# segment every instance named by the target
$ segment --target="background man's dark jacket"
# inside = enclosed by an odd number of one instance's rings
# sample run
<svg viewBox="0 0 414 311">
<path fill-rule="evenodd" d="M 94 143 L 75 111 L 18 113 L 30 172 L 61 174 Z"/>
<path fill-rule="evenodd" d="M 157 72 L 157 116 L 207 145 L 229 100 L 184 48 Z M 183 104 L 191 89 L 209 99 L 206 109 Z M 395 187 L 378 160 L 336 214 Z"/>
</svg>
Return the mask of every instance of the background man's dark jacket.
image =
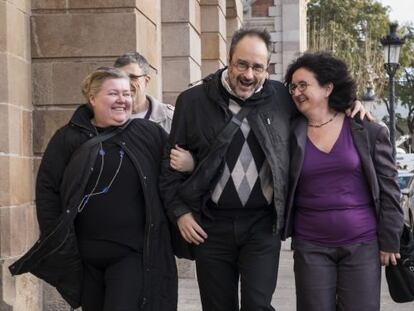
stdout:
<svg viewBox="0 0 414 311">
<path fill-rule="evenodd" d="M 194 212 L 196 217 L 208 213 L 203 204 L 197 209 L 190 207 L 180 195 L 180 188 L 184 181 L 188 178 L 188 174 L 177 172 L 169 167 L 169 154 L 171 147 L 177 144 L 189 150 L 198 162 L 207 155 L 210 146 L 227 122 L 231 119 L 232 115 L 220 89 L 222 69 L 213 74 L 207 77 L 202 83 L 181 93 L 177 100 L 173 123 L 164 158 L 161 181 L 161 191 L 168 215 L 174 223 L 177 217 L 189 212 Z M 273 204 L 276 216 L 275 231 L 279 232 L 283 226 L 288 184 L 289 156 L 289 140 L 290 120 L 296 109 L 286 88 L 278 81 L 266 80 L 261 91 L 255 94 L 243 103 L 255 106 L 247 118 L 250 126 L 257 138 L 269 164 L 272 172 L 274 191 Z M 222 174 L 222 170 L 216 172 L 218 178 Z M 210 198 L 210 193 L 206 193 L 206 197 Z M 214 188 L 214 182 L 210 190 Z"/>
<path fill-rule="evenodd" d="M 399 245 L 403 224 L 403 214 L 399 204 L 400 192 L 396 179 L 397 172 L 392 157 L 392 147 L 390 142 L 387 128 L 373 122 L 359 120 L 357 116 L 356 118 L 350 120 L 352 138 L 360 158 L 363 171 L 370 190 L 376 214 L 378 226 L 378 235 L 380 250 L 388 252 L 399 252 Z M 286 214 L 286 227 L 284 231 L 283 237 L 286 238 L 292 235 L 294 218 L 294 197 L 303 162 L 307 133 L 307 122 L 305 117 L 301 116 L 293 123 L 292 141 L 291 146 L 292 150 L 292 154 L 290 174 L 290 187 L 288 203 L 288 208 Z"/>
<path fill-rule="evenodd" d="M 56 287 L 65 300 L 73 307 L 79 307 L 82 281 L 82 266 L 73 225 L 77 212 L 77 207 L 81 201 L 98 152 L 99 144 L 80 152 L 76 152 L 80 145 L 95 135 L 95 131 L 90 122 L 91 112 L 85 105 L 78 108 L 68 125 L 58 130 L 51 140 L 45 152 L 38 174 L 36 188 L 36 204 L 38 220 L 41 233 L 39 240 L 24 256 L 10 267 L 10 271 L 14 275 L 30 272 Z M 158 192 L 158 179 L 163 147 L 166 141 L 166 134 L 162 128 L 150 121 L 139 119 L 132 121 L 121 133 L 114 137 L 132 161 L 138 172 L 144 192 L 146 220 L 145 224 L 144 265 L 144 289 L 142 310 L 155 311 L 176 310 L 177 300 L 177 278 L 175 260 L 172 252 L 168 224 Z"/>
</svg>

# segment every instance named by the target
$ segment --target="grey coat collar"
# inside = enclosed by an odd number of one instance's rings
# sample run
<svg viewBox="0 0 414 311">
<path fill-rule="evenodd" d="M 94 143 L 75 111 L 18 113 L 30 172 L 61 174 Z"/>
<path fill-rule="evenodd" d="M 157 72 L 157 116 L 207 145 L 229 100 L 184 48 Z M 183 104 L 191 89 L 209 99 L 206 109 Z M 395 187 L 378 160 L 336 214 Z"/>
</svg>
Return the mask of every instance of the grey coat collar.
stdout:
<svg viewBox="0 0 414 311">
<path fill-rule="evenodd" d="M 148 100 L 151 102 L 152 108 L 152 113 L 149 119 L 157 123 L 165 122 L 167 118 L 171 120 L 174 112 L 174 106 L 160 102 L 160 101 L 149 95 L 147 95 Z"/>
<path fill-rule="evenodd" d="M 169 133 L 171 128 L 172 121 L 174 112 L 174 106 L 167 104 L 165 104 L 159 101 L 153 97 L 149 95 L 145 95 L 149 101 L 151 105 L 151 109 L 152 109 L 149 119 L 150 120 L 158 124 L 162 127 L 163 127 L 165 131 Z M 137 118 L 137 114 L 133 114 L 132 113 L 131 118 Z"/>
</svg>

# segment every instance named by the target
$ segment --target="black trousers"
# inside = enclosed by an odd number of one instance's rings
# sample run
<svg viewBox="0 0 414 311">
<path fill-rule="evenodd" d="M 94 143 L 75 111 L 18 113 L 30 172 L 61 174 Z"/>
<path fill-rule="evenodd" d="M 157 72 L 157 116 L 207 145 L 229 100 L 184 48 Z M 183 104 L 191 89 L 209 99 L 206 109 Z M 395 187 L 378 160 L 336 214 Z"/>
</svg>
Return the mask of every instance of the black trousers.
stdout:
<svg viewBox="0 0 414 311">
<path fill-rule="evenodd" d="M 79 243 L 84 266 L 84 276 L 81 301 L 82 311 L 135 311 L 140 310 L 143 282 L 143 272 L 142 253 L 137 252 L 126 246 L 115 243 L 103 241 L 90 241 Z"/>
<path fill-rule="evenodd" d="M 338 247 L 327 247 L 319 246 L 309 242 L 300 240 L 294 240 L 294 268 L 298 311 L 380 311 L 380 294 L 381 272 L 379 257 L 379 250 L 377 240 Z"/>
<path fill-rule="evenodd" d="M 204 311 L 239 311 L 238 289 L 239 277 L 241 286 L 241 311 L 275 310 L 271 305 L 271 301 L 276 285 L 280 248 L 280 236 L 272 232 L 273 222 L 272 212 L 256 212 L 242 217 L 230 217 L 216 216 L 214 221 L 204 222 L 203 227 L 208 235 L 206 241 L 195 248 L 196 267 L 202 305 Z"/>
</svg>

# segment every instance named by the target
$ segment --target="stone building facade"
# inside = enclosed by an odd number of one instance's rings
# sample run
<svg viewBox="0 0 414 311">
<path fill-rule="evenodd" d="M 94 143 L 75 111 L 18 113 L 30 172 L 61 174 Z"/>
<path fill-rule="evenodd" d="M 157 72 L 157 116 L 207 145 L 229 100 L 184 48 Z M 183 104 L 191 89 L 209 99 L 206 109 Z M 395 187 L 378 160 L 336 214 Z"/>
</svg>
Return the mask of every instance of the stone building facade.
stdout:
<svg viewBox="0 0 414 311">
<path fill-rule="evenodd" d="M 283 80 L 283 75 L 289 64 L 299 53 L 303 52 L 307 49 L 306 36 L 306 5 L 309 0 L 246 0 L 244 7 L 244 24 L 259 27 L 264 27 L 269 30 L 272 37 L 273 45 L 273 52 L 271 56 L 270 64 L 269 68 L 270 78 L 281 81 Z"/>
<path fill-rule="evenodd" d="M 232 33 L 243 24 L 243 0 L 4 0 L 0 0 L 0 198 L 0 311 L 13 311 L 68 310 L 68 306 L 58 298 L 55 292 L 34 277 L 27 275 L 12 278 L 6 267 L 28 249 L 36 239 L 38 233 L 34 203 L 34 182 L 40 159 L 51 136 L 59 127 L 66 123 L 74 110 L 83 100 L 80 91 L 80 83 L 87 73 L 98 66 L 111 65 L 116 57 L 128 51 L 139 51 L 149 60 L 151 67 L 150 94 L 173 105 L 178 94 L 206 74 L 226 65 L 227 46 Z M 267 11 L 270 18 L 282 17 L 282 21 L 276 22 L 283 25 L 284 7 L 304 0 L 272 0 Z M 283 70 L 283 53 L 301 49 L 297 45 L 283 44 L 287 49 L 276 49 L 276 56 L 272 60 L 278 72 Z M 275 26 L 272 30 L 275 41 L 294 38 Z M 191 267 L 183 264 L 182 274 L 192 274 Z M 249 24 L 254 20 L 254 14 L 248 13 Z"/>
</svg>

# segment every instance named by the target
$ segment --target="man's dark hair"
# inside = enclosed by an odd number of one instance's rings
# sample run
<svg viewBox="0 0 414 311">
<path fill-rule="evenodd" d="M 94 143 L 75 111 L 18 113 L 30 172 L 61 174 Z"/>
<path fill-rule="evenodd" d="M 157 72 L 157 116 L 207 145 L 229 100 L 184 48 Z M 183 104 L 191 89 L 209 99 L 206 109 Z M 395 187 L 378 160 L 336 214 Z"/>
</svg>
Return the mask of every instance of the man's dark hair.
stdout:
<svg viewBox="0 0 414 311">
<path fill-rule="evenodd" d="M 265 29 L 251 28 L 241 28 L 235 32 L 232 37 L 229 53 L 229 61 L 231 61 L 236 47 L 240 40 L 247 36 L 251 36 L 260 38 L 265 44 L 268 52 L 268 60 L 269 62 L 272 50 L 272 45 L 270 33 Z"/>
<path fill-rule="evenodd" d="M 130 52 L 124 54 L 117 58 L 113 66 L 117 68 L 122 67 L 128 65 L 132 63 L 136 63 L 142 70 L 144 75 L 149 73 L 149 64 L 146 58 L 137 52 Z"/>
<path fill-rule="evenodd" d="M 356 84 L 349 72 L 346 63 L 342 60 L 334 56 L 328 52 L 319 52 L 313 53 L 307 52 L 295 60 L 288 66 L 285 78 L 285 84 L 288 85 L 292 82 L 292 76 L 298 69 L 303 68 L 313 73 L 320 86 L 323 86 L 329 83 L 333 83 L 333 90 L 329 97 L 329 107 L 336 111 L 343 112 L 348 108 L 349 108 L 356 97 Z"/>
</svg>

